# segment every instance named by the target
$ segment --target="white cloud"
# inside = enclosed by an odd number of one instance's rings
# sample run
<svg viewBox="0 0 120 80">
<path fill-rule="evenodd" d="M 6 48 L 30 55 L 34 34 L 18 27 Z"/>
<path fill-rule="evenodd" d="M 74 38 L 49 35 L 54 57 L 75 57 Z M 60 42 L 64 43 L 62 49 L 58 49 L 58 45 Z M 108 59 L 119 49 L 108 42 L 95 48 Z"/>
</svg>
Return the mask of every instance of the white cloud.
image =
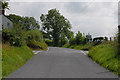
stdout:
<svg viewBox="0 0 120 80">
<path fill-rule="evenodd" d="M 23 2 L 10 2 L 10 8 L 9 12 L 7 9 L 6 14 L 10 14 L 12 13 L 17 14 L 23 16 L 31 16 L 35 17 L 38 21 L 40 21 L 39 18 L 41 14 L 45 14 L 49 11 L 48 10 L 55 8 L 59 10 L 61 14 L 62 14 L 71 22 L 73 29 L 72 27 L 72 31 L 76 32 L 79 31 L 86 33 L 86 34 L 89 33 L 93 35 L 93 37 L 102 36 L 113 36 L 114 33 L 117 28 L 117 2 L 86 2 L 88 3 L 82 2 L 59 2 L 61 3 L 55 2 Z"/>
<path fill-rule="evenodd" d="M 9 0 L 12 2 L 118 2 L 120 0 Z"/>
</svg>

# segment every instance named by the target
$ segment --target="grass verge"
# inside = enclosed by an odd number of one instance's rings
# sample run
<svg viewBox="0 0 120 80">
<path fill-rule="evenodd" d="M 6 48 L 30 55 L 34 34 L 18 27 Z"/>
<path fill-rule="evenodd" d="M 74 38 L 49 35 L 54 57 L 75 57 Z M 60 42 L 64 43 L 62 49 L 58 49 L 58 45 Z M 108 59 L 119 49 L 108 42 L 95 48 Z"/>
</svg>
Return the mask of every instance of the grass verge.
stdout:
<svg viewBox="0 0 120 80">
<path fill-rule="evenodd" d="M 2 77 L 5 78 L 3 77 L 7 76 L 15 70 L 22 66 L 24 64 L 33 56 L 33 52 L 32 51 L 29 47 L 25 46 L 19 47 L 13 47 L 6 44 L 3 44 L 2 47 Z"/>
<path fill-rule="evenodd" d="M 26 34 L 26 38 L 25 38 L 27 46 L 34 50 L 47 50 L 48 45 L 44 42 L 46 41 L 43 41 L 43 37 L 40 31 L 34 30 L 29 30 L 31 31 L 27 31 Z"/>
<path fill-rule="evenodd" d="M 87 50 L 87 51 L 91 49 L 93 46 L 92 44 L 79 45 L 74 45 L 70 46 L 69 44 L 66 44 L 61 47 L 74 49 L 81 50 Z"/>
<path fill-rule="evenodd" d="M 47 50 L 48 48 L 47 44 L 42 40 L 43 41 L 39 42 L 34 40 L 30 41 L 28 41 L 26 42 L 28 47 L 29 47 L 33 50 Z"/>
<path fill-rule="evenodd" d="M 119 70 L 120 66 L 120 62 L 119 57 L 120 59 L 120 55 L 117 54 L 117 49 L 114 45 L 110 44 L 101 44 L 93 48 L 89 51 L 88 56 L 90 57 L 99 64 L 105 68 L 111 71 L 112 72 L 113 72 L 118 75 L 120 75 L 120 71 Z"/>
</svg>

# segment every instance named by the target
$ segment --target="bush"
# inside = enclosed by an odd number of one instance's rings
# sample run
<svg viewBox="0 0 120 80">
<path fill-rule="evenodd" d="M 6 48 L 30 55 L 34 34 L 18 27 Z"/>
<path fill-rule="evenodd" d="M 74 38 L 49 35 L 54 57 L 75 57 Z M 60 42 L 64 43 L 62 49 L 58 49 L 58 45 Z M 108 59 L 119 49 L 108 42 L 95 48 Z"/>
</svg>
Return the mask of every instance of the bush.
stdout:
<svg viewBox="0 0 120 80">
<path fill-rule="evenodd" d="M 71 38 L 69 42 L 71 47 L 71 45 L 74 45 L 76 44 L 76 42 L 75 38 Z"/>
<path fill-rule="evenodd" d="M 88 44 L 82 45 L 83 44 L 79 45 L 74 45 L 73 49 L 82 50 L 86 50 L 86 51 L 90 50 L 93 46 L 92 44 Z"/>
<path fill-rule="evenodd" d="M 30 48 L 35 49 L 47 50 L 47 44 L 43 41 L 43 37 L 40 31 L 36 30 L 30 30 L 26 32 L 26 38 L 25 36 L 26 43 Z"/>
<path fill-rule="evenodd" d="M 118 27 L 118 53 L 120 56 L 120 24 Z"/>
<path fill-rule="evenodd" d="M 66 44 L 61 47 L 68 48 L 70 47 L 70 44 Z"/>
<path fill-rule="evenodd" d="M 34 40 L 39 42 L 43 40 L 43 37 L 40 31 L 36 30 L 30 30 L 26 32 L 26 37 L 25 38 L 27 41 Z"/>
<path fill-rule="evenodd" d="M 95 46 L 103 43 L 100 41 L 95 41 L 94 43 L 93 41 L 93 46 Z"/>
<path fill-rule="evenodd" d="M 8 43 L 12 46 L 15 46 L 20 47 L 27 44 L 28 46 L 35 49 L 35 48 L 39 49 L 37 48 L 45 50 L 47 49 L 47 45 L 46 44 L 43 40 L 43 37 L 40 31 L 36 30 L 31 30 L 27 31 L 15 29 L 6 29 L 4 30 L 3 28 L 2 39 L 3 43 Z"/>
<path fill-rule="evenodd" d="M 45 39 L 45 44 L 46 42 L 48 46 L 53 46 L 54 45 L 53 41 L 49 39 Z"/>
<path fill-rule="evenodd" d="M 91 49 L 93 46 L 93 44 L 88 44 L 82 45 L 84 44 L 78 45 L 74 45 L 70 46 L 70 44 L 66 44 L 61 47 L 76 49 L 79 50 L 87 50 L 87 51 Z"/>
<path fill-rule="evenodd" d="M 10 44 L 11 46 L 15 46 L 19 47 L 23 45 L 23 44 L 20 37 L 16 36 L 14 36 L 10 38 Z"/>
<path fill-rule="evenodd" d="M 2 42 L 5 43 L 7 42 L 8 43 L 12 46 L 16 46 L 19 47 L 23 45 L 24 45 L 24 38 L 23 34 L 25 34 L 21 31 L 17 31 L 13 29 L 14 30 L 10 29 L 8 29 L 4 30 L 3 28 L 2 37 Z"/>
<path fill-rule="evenodd" d="M 60 48 L 61 47 L 67 43 L 69 41 L 65 38 L 62 38 L 59 43 L 60 44 Z"/>
</svg>

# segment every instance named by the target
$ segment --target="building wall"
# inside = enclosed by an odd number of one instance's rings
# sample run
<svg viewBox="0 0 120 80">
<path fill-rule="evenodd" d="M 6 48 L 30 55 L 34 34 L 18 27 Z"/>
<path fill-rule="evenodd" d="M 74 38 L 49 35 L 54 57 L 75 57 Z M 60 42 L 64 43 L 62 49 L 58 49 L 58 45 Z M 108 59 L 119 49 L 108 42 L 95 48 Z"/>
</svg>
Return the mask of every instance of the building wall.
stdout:
<svg viewBox="0 0 120 80">
<path fill-rule="evenodd" d="M 6 17 L 3 15 L 2 16 L 2 27 L 3 25 L 5 30 L 6 29 L 12 27 L 13 27 L 13 23 Z"/>
</svg>

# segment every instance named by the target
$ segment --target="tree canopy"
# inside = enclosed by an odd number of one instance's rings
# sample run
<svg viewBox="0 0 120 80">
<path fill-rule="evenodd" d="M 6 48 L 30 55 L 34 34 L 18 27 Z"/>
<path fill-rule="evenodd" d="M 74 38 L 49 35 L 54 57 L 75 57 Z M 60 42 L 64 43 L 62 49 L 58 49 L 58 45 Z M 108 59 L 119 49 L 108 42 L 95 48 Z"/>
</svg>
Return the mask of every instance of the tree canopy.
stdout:
<svg viewBox="0 0 120 80">
<path fill-rule="evenodd" d="M 36 21 L 34 17 L 22 17 L 17 15 L 11 14 L 8 16 L 7 17 L 14 23 L 14 27 L 19 29 L 26 30 L 39 29 L 40 28 L 40 24 L 39 26 L 38 21 Z"/>
<path fill-rule="evenodd" d="M 4 1 L 0 1 L 0 9 L 4 9 L 2 10 L 7 9 L 9 10 L 8 2 Z"/>
<path fill-rule="evenodd" d="M 69 21 L 66 19 L 68 18 L 66 18 L 62 15 L 61 14 L 58 10 L 54 9 L 52 9 L 47 12 L 49 13 L 44 15 L 43 13 L 40 17 L 40 19 L 42 23 L 42 28 L 43 32 L 52 37 L 55 45 L 57 46 L 61 38 L 64 39 L 62 38 L 66 39 L 64 38 L 69 38 L 70 36 L 71 31 L 70 28 L 71 30 L 71 25 Z"/>
</svg>

